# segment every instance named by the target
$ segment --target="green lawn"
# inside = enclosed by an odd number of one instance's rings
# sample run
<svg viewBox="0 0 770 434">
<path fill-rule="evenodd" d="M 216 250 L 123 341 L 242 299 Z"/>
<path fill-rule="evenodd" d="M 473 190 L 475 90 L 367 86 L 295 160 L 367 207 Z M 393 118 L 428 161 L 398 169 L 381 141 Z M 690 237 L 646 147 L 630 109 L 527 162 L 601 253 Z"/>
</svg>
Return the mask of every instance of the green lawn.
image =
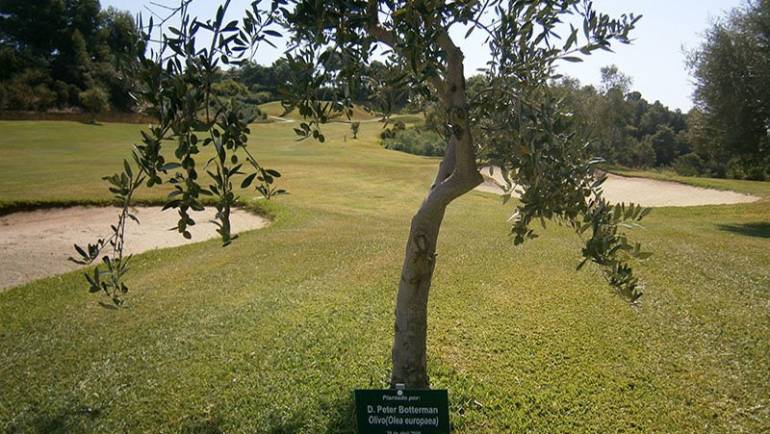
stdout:
<svg viewBox="0 0 770 434">
<path fill-rule="evenodd" d="M 362 124 L 361 140 L 351 140 L 347 125 L 329 125 L 326 144 L 294 140 L 291 123 L 255 125 L 251 145 L 260 161 L 283 172 L 282 185 L 291 192 L 269 205 L 276 221 L 268 228 L 244 234 L 227 249 L 215 241 L 145 253 L 134 260 L 127 308 L 116 311 L 99 307 L 100 297 L 88 293 L 79 272 L 58 276 L 0 293 L 0 430 L 15 432 L 179 432 L 352 433 L 352 389 L 384 386 L 387 381 L 395 294 L 409 220 L 431 180 L 438 160 L 384 150 L 376 142 L 380 124 Z M 611 293 L 594 267 L 576 273 L 580 242 L 568 231 L 553 226 L 524 248 L 514 248 L 507 234 L 510 209 L 492 195 L 472 192 L 450 206 L 442 232 L 430 307 L 429 366 L 433 387 L 448 388 L 456 433 L 653 433 L 757 433 L 770 431 L 770 201 L 739 205 L 658 209 L 647 218 L 646 227 L 635 234 L 655 255 L 638 268 L 648 285 L 641 308 L 633 309 Z M 138 135 L 138 126 L 40 122 L 0 122 L 0 202 L 7 205 L 108 200 L 101 177 L 114 171 Z M 770 196 L 770 183 L 755 183 L 750 188 Z M 141 193 L 144 200 L 160 199 L 161 190 Z"/>
</svg>

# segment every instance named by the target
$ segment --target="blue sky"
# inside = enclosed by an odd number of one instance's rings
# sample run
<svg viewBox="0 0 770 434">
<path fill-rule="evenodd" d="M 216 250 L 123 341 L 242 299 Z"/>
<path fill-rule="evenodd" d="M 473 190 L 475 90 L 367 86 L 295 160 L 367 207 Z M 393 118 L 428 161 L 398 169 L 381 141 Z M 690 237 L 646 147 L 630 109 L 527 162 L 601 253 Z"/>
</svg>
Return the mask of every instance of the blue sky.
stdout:
<svg viewBox="0 0 770 434">
<path fill-rule="evenodd" d="M 640 91 L 650 101 L 659 100 L 666 105 L 686 111 L 692 107 L 691 95 L 693 90 L 691 78 L 685 64 L 685 51 L 699 46 L 702 35 L 712 21 L 731 9 L 742 4 L 744 0 L 594 0 L 596 9 L 614 15 L 631 12 L 644 15 L 633 35 L 635 42 L 631 45 L 615 46 L 616 54 L 604 53 L 595 54 L 579 64 L 568 63 L 561 66 L 561 72 L 579 79 L 584 83 L 597 84 L 600 76 L 599 69 L 603 66 L 614 63 L 634 80 L 633 89 Z M 466 57 L 466 73 L 470 74 L 487 61 L 486 50 L 477 48 L 484 43 L 480 36 L 473 35 L 467 40 L 462 40 L 464 32 L 458 29 L 454 36 L 461 41 Z M 111 6 L 136 13 L 140 12 L 147 13 L 143 6 L 150 2 L 138 0 L 100 0 L 104 8 Z M 201 17 L 213 15 L 219 1 L 199 0 L 193 3 L 193 13 Z M 265 47 L 258 55 L 257 62 L 269 64 L 281 55 L 281 51 Z M 250 0 L 232 0 L 229 16 L 234 18 L 250 4 Z M 167 1 L 163 4 L 175 4 L 177 1 Z"/>
</svg>

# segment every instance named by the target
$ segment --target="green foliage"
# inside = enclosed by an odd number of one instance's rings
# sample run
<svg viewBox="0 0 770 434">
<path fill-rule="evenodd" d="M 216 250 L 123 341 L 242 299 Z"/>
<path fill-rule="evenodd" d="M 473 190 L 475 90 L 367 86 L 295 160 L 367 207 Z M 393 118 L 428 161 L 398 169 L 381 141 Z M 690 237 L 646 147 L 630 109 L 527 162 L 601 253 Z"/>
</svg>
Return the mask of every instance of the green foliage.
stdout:
<svg viewBox="0 0 770 434">
<path fill-rule="evenodd" d="M 616 65 L 611 65 L 600 68 L 601 78 L 601 91 L 606 94 L 614 90 L 619 91 L 621 95 L 627 94 L 631 91 L 631 87 L 633 83 L 633 79 L 629 76 L 620 71 Z"/>
<path fill-rule="evenodd" d="M 588 255 L 606 269 L 609 280 L 621 294 L 634 301 L 638 296 L 637 283 L 626 262 L 628 250 L 619 227 L 624 222 L 605 218 L 600 183 L 594 180 L 594 164 L 583 137 L 578 136 L 560 101 L 550 90 L 548 84 L 559 76 L 554 69 L 559 62 L 576 62 L 598 50 L 610 50 L 612 42 L 629 43 L 629 35 L 640 18 L 631 14 L 614 19 L 595 10 L 591 1 L 557 0 L 529 1 L 521 0 L 506 2 L 339 2 L 296 1 L 293 8 L 281 8 L 296 43 L 287 56 L 296 78 L 286 103 L 312 119 L 294 130 L 300 137 L 324 139 L 321 129 L 332 111 L 350 110 L 352 103 L 350 91 L 361 79 L 376 45 L 385 45 L 394 64 L 403 65 L 403 73 L 389 80 L 391 86 L 405 88 L 429 101 L 436 101 L 437 131 L 449 140 L 473 149 L 454 151 L 478 163 L 501 167 L 510 191 L 514 185 L 523 190 L 512 230 L 517 244 L 535 236 L 529 225 L 534 220 L 556 219 L 574 227 L 582 226 L 584 217 L 596 223 L 595 237 L 605 239 L 607 234 L 614 234 L 611 243 L 598 243 L 602 250 Z M 454 43 L 448 29 L 459 22 L 468 26 L 467 35 L 476 30 L 488 34 L 491 58 L 483 72 L 484 78 L 473 86 L 474 95 L 468 94 L 462 67 L 463 53 Z M 334 87 L 333 98 L 328 104 L 319 104 L 315 92 L 322 83 Z M 564 20 L 576 18 L 582 23 L 561 35 Z M 494 16 L 491 26 L 482 25 L 479 20 L 488 13 Z M 448 176 L 439 183 L 453 183 L 456 177 Z M 449 166 L 460 166 L 460 155 Z M 403 132 L 408 137 L 417 133 Z"/>
<path fill-rule="evenodd" d="M 242 84 L 231 79 L 227 79 L 222 81 L 217 82 L 212 85 L 212 92 L 218 96 L 227 97 L 231 98 L 236 97 L 245 96 L 249 94 L 249 92 L 246 86 Z"/>
<path fill-rule="evenodd" d="M 70 97 L 70 88 L 65 86 L 56 90 L 56 86 L 62 84 L 61 82 L 51 83 L 48 79 L 44 71 L 37 69 L 27 69 L 22 73 L 17 75 L 11 79 L 6 81 L 0 82 L 0 109 L 45 110 L 55 107 L 60 100 L 68 100 Z M 77 99 L 77 92 L 74 97 Z"/>
<path fill-rule="evenodd" d="M 196 224 L 192 212 L 203 210 L 203 197 L 213 196 L 217 211 L 215 223 L 225 247 L 237 238 L 231 234 L 230 214 L 238 199 L 234 189 L 234 181 L 242 176 L 241 189 L 252 186 L 267 199 L 284 192 L 272 185 L 281 173 L 262 167 L 247 149 L 250 118 L 246 117 L 239 105 L 216 100 L 215 78 L 219 63 L 237 63 L 250 46 L 263 39 L 273 20 L 272 16 L 259 10 L 256 3 L 241 25 L 238 21 L 224 22 L 228 2 L 218 8 L 215 19 L 204 22 L 191 18 L 187 12 L 188 2 L 183 2 L 178 11 L 181 25 L 179 29 L 172 27 L 163 36 L 163 49 L 153 57 L 147 57 L 144 50 L 139 50 L 141 92 L 137 95 L 150 112 L 160 121 L 142 133 L 142 143 L 136 146 L 132 155 L 135 169 L 126 160 L 122 173 L 106 178 L 112 185 L 111 189 L 123 205 L 121 219 L 115 229 L 112 257 L 105 257 L 106 271 L 97 267 L 93 278 L 87 277 L 92 288 L 105 285 L 99 277 L 110 276 L 108 287 L 125 293 L 128 289 L 122 279 L 125 273 L 122 260 L 125 221 L 134 191 L 146 178 L 146 186 L 151 187 L 167 182 L 173 187 L 163 209 L 176 208 L 179 215 L 176 230 L 186 238 L 191 238 L 190 227 Z M 86 249 L 75 246 L 83 263 L 91 263 L 106 244 L 100 241 Z M 200 49 L 195 43 L 197 35 L 209 32 L 213 42 L 208 49 Z M 200 150 L 212 147 L 215 153 L 200 169 Z M 172 158 L 167 159 L 162 152 L 162 145 L 169 140 L 176 144 Z M 154 27 L 151 19 L 147 28 L 143 28 L 143 43 L 148 44 Z M 200 171 L 205 171 L 213 182 L 208 187 L 201 184 Z M 230 89 L 225 82 L 217 89 L 226 95 Z M 123 301 L 113 296 L 116 305 Z"/>
<path fill-rule="evenodd" d="M 553 91 L 565 99 L 565 107 L 571 111 L 580 130 L 586 132 L 586 139 L 590 140 L 592 152 L 606 161 L 631 167 L 669 167 L 677 157 L 690 152 L 692 146 L 685 115 L 678 110 L 672 111 L 657 101 L 651 104 L 643 98 L 639 92 L 629 92 L 632 80 L 624 74 L 615 65 L 602 68 L 601 92 L 590 86 L 582 86 L 576 79 L 564 78 L 552 83 Z"/>
<path fill-rule="evenodd" d="M 92 88 L 82 92 L 79 95 L 80 103 L 85 110 L 93 115 L 95 120 L 96 115 L 105 112 L 109 110 L 109 95 L 103 90 L 99 88 Z"/>
<path fill-rule="evenodd" d="M 645 168 L 655 166 L 656 160 L 656 153 L 654 148 L 648 139 L 640 141 L 631 141 L 627 156 L 621 160 L 630 167 Z"/>
<path fill-rule="evenodd" d="M 705 34 L 705 39 L 701 46 L 690 53 L 689 63 L 696 83 L 695 99 L 702 113 L 702 122 L 709 133 L 710 153 L 717 155 L 721 162 L 732 160 L 741 161 L 730 170 L 732 176 L 745 176 L 760 179 L 767 170 L 766 157 L 770 151 L 770 54 L 767 48 L 767 42 L 770 37 L 770 2 L 763 0 L 746 1 L 745 7 L 737 8 L 725 17 L 715 22 Z M 757 164 L 751 164 L 750 160 L 755 160 Z"/>
<path fill-rule="evenodd" d="M 383 146 L 387 149 L 405 152 L 416 155 L 427 156 L 443 156 L 446 148 L 446 140 L 441 136 L 433 131 L 414 128 L 407 129 L 398 129 L 393 132 L 393 137 L 388 137 L 383 140 Z"/>
<path fill-rule="evenodd" d="M 684 176 L 697 176 L 703 173 L 704 169 L 704 162 L 697 153 L 688 153 L 677 158 L 674 162 L 673 167 L 677 174 Z"/>
<path fill-rule="evenodd" d="M 0 110 L 45 110 L 80 106 L 78 93 L 95 88 L 104 89 L 110 98 L 109 104 L 117 109 L 127 111 L 136 108 L 130 94 L 134 86 L 140 35 L 130 14 L 111 9 L 102 12 L 98 0 L 45 0 L 35 1 L 7 0 L 0 3 L 0 79 L 7 97 L 0 101 Z"/>
<path fill-rule="evenodd" d="M 634 303 L 642 295 L 641 287 L 628 262 L 631 258 L 644 259 L 649 255 L 641 251 L 638 244 L 632 245 L 623 230 L 634 228 L 651 211 L 634 204 L 609 204 L 602 196 L 602 187 L 607 175 L 596 176 L 594 167 L 601 159 L 591 159 L 587 144 L 575 140 L 574 126 L 569 117 L 564 115 L 558 101 L 544 89 L 541 97 L 527 99 L 540 102 L 535 107 L 522 106 L 520 123 L 504 133 L 514 134 L 506 144 L 504 136 L 498 132 L 484 137 L 497 145 L 493 149 L 511 145 L 517 158 L 504 157 L 509 154 L 501 152 L 490 155 L 492 164 L 505 168 L 503 174 L 507 184 L 506 201 L 510 199 L 514 185 L 522 190 L 512 221 L 511 232 L 516 245 L 538 237 L 531 225 L 539 221 L 544 228 L 547 220 L 553 220 L 571 227 L 581 236 L 591 229 L 582 252 L 584 259 L 579 268 L 588 260 L 603 267 L 607 280 L 618 293 Z M 532 128 L 536 125 L 545 125 L 540 128 Z"/>
<path fill-rule="evenodd" d="M 146 179 L 144 175 L 133 171 L 127 160 L 123 161 L 124 172 L 103 178 L 110 184 L 109 191 L 114 195 L 114 199 L 122 206 L 117 224 L 111 226 L 112 234 L 109 238 L 97 240 L 94 244 L 88 244 L 86 248 L 75 245 L 75 249 L 80 257 L 68 259 L 80 265 L 87 265 L 101 259 L 103 267 L 94 267 L 92 276 L 87 273 L 83 274 L 89 284 L 89 291 L 93 293 L 104 292 L 112 301 L 114 305 L 119 306 L 123 304 L 123 296 L 129 291 L 124 281 L 124 277 L 128 270 L 128 264 L 132 255 L 124 257 L 125 239 L 125 229 L 128 219 L 139 222 L 136 216 L 130 212 L 130 207 L 133 195 Z M 111 248 L 111 255 L 101 255 L 107 245 Z"/>
</svg>

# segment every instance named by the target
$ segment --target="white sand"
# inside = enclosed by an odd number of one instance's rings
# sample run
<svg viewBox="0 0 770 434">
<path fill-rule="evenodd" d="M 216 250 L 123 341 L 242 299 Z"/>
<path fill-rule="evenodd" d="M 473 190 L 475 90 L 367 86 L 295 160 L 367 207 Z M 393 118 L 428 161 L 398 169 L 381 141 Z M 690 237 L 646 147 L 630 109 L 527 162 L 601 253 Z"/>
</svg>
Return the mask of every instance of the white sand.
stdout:
<svg viewBox="0 0 770 434">
<path fill-rule="evenodd" d="M 654 207 L 714 205 L 745 203 L 757 201 L 758 197 L 748 195 L 735 192 L 696 187 L 675 182 L 661 181 L 644 178 L 632 177 L 625 177 L 609 174 L 604 186 L 604 196 L 611 202 L 616 203 L 623 202 L 627 203 L 631 202 L 650 207 Z M 499 169 L 495 170 L 490 178 L 488 169 L 483 169 L 482 174 L 486 177 L 486 182 L 478 187 L 477 190 L 501 194 L 502 191 L 492 178 L 503 184 Z"/>
<path fill-rule="evenodd" d="M 36 279 L 78 269 L 79 265 L 67 260 L 68 256 L 77 256 L 72 244 L 84 246 L 111 235 L 110 225 L 116 224 L 120 209 L 111 207 L 71 207 L 19 212 L 0 217 L 0 290 L 22 284 Z M 162 212 L 160 207 L 140 207 L 133 211 L 140 221 L 139 225 L 129 219 L 126 230 L 126 249 L 128 253 L 139 253 L 154 249 L 183 245 L 219 237 L 216 226 L 211 222 L 217 211 L 208 207 L 205 211 L 192 213 L 197 225 L 189 228 L 193 239 L 187 240 L 179 233 L 168 229 L 176 226 L 178 219 L 177 211 L 172 209 Z M 232 231 L 236 233 L 264 227 L 269 223 L 267 219 L 242 210 L 235 210 L 231 216 Z"/>
</svg>

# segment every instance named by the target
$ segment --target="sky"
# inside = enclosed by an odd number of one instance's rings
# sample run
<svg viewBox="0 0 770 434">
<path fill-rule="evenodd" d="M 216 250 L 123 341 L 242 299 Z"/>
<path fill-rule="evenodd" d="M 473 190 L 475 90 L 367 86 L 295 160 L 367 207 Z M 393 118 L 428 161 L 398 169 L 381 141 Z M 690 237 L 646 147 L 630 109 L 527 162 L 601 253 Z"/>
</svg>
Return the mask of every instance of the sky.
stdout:
<svg viewBox="0 0 770 434">
<path fill-rule="evenodd" d="M 686 51 L 699 47 L 704 32 L 714 20 L 724 15 L 728 11 L 743 4 L 743 0 L 594 0 L 595 9 L 614 16 L 624 13 L 632 13 L 643 16 L 632 35 L 634 42 L 630 45 L 614 45 L 615 53 L 598 53 L 586 58 L 583 63 L 565 63 L 559 66 L 561 73 L 577 78 L 583 83 L 597 85 L 600 80 L 600 67 L 614 64 L 633 79 L 632 89 L 641 92 L 644 98 L 652 102 L 658 100 L 673 109 L 689 110 L 692 106 L 693 82 L 686 65 Z M 471 75 L 488 61 L 487 50 L 477 48 L 485 43 L 480 32 L 476 32 L 467 40 L 463 38 L 465 32 L 458 28 L 452 35 L 464 50 L 466 75 Z M 111 6 L 116 8 L 146 15 L 150 2 L 141 0 L 100 0 L 104 8 Z M 193 3 L 191 14 L 201 17 L 212 16 L 220 1 L 198 0 Z M 256 62 L 269 65 L 282 54 L 280 49 L 263 46 L 257 56 Z M 228 16 L 232 19 L 239 18 L 239 13 L 250 6 L 251 0 L 232 0 Z M 176 4 L 175 1 L 165 0 L 163 4 Z"/>
</svg>

